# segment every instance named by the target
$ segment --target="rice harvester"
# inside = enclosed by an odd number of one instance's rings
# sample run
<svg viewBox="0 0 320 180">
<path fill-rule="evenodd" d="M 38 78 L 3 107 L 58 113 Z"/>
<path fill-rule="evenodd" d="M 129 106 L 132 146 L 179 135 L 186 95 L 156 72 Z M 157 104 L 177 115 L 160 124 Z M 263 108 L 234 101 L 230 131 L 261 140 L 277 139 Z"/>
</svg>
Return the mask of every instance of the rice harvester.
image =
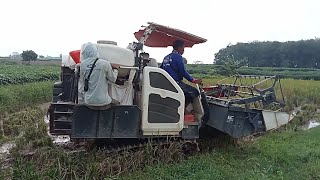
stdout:
<svg viewBox="0 0 320 180">
<path fill-rule="evenodd" d="M 79 64 L 79 50 L 71 51 L 62 61 L 60 81 L 54 83 L 52 101 L 49 108 L 50 122 L 50 134 L 55 135 L 69 135 L 71 139 L 98 139 L 102 140 L 127 139 L 145 139 L 165 137 L 177 137 L 182 139 L 193 140 L 201 138 L 203 134 L 209 134 L 213 130 L 218 130 L 235 138 L 239 138 L 271 130 L 289 122 L 292 117 L 288 113 L 254 108 L 250 104 L 259 102 L 266 106 L 274 103 L 281 104 L 277 99 L 274 86 L 281 81 L 275 76 L 237 76 L 233 78 L 260 78 L 262 82 L 270 79 L 274 82 L 271 86 L 261 90 L 255 87 L 259 84 L 248 86 L 222 83 L 212 86 L 201 87 L 196 85 L 201 95 L 193 100 L 192 106 L 193 112 L 193 120 L 185 119 L 185 98 L 182 90 L 169 74 L 158 66 L 157 62 L 148 53 L 143 50 L 143 46 L 152 47 L 166 47 L 171 46 L 173 41 L 179 39 L 185 41 L 185 46 L 190 48 L 194 45 L 206 42 L 208 40 L 175 28 L 150 22 L 133 34 L 138 41 L 130 43 L 126 48 L 120 47 L 114 41 L 97 41 L 96 45 L 101 59 L 106 59 L 111 63 L 120 64 L 118 79 L 115 83 L 109 83 L 109 95 L 119 103 L 106 110 L 94 110 L 78 103 L 78 77 L 77 64 Z M 241 88 L 250 89 L 249 93 L 241 92 Z M 251 97 L 245 96 L 236 97 L 245 93 Z"/>
</svg>

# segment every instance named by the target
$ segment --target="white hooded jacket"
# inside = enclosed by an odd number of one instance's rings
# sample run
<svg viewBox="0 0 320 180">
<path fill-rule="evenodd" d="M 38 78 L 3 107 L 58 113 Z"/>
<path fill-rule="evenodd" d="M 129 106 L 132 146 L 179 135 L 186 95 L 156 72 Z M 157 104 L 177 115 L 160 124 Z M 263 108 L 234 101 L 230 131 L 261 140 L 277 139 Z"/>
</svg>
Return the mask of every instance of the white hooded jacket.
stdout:
<svg viewBox="0 0 320 180">
<path fill-rule="evenodd" d="M 108 81 L 115 83 L 118 74 L 118 70 L 113 70 L 110 63 L 106 60 L 102 59 L 98 59 L 93 70 L 89 80 L 88 87 L 89 87 L 87 92 L 84 91 L 84 86 L 85 78 L 88 77 L 91 68 L 95 60 L 99 57 L 97 47 L 93 44 L 89 42 L 83 45 L 82 44 L 80 55 L 80 74 L 78 88 L 78 100 L 79 104 L 85 104 L 89 106 L 104 106 L 110 104 L 112 100 L 108 93 Z"/>
</svg>

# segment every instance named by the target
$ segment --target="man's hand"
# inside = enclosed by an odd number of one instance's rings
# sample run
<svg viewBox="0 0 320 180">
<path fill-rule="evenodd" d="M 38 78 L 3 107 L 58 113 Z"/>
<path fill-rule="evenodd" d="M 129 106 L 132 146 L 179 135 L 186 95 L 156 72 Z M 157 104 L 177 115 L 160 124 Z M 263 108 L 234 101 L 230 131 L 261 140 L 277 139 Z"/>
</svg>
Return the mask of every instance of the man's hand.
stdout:
<svg viewBox="0 0 320 180">
<path fill-rule="evenodd" d="M 119 69 L 120 67 L 120 65 L 118 64 L 111 64 L 112 69 Z"/>
<path fill-rule="evenodd" d="M 192 83 L 201 84 L 203 82 L 201 81 L 203 80 L 194 78 L 192 81 Z"/>
</svg>

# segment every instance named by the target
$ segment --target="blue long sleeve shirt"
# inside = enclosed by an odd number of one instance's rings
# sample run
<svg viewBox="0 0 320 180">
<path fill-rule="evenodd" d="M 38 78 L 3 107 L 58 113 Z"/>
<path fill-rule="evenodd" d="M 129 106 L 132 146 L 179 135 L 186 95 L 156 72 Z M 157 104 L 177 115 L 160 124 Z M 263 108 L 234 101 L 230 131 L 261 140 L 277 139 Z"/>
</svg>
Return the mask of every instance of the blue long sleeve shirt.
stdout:
<svg viewBox="0 0 320 180">
<path fill-rule="evenodd" d="M 175 81 L 180 82 L 185 78 L 189 81 L 192 82 L 193 78 L 190 75 L 186 70 L 184 65 L 182 56 L 178 53 L 178 52 L 174 51 L 173 52 L 166 56 L 163 61 L 160 67 L 161 68 L 165 70 Z"/>
</svg>

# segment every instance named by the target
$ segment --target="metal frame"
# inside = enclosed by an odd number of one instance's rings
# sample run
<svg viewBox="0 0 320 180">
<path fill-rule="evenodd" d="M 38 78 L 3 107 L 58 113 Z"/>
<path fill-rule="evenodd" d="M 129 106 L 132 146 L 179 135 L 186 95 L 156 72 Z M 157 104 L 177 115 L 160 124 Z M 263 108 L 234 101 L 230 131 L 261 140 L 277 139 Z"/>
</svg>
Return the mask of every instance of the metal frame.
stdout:
<svg viewBox="0 0 320 180">
<path fill-rule="evenodd" d="M 156 28 L 152 25 L 150 25 L 146 27 L 144 33 L 142 37 L 139 41 L 139 43 L 143 44 L 144 45 L 149 36 L 155 29 Z"/>
<path fill-rule="evenodd" d="M 268 76 L 246 75 L 237 75 L 235 76 L 229 77 L 222 80 L 218 81 L 215 88 L 219 90 L 208 91 L 205 93 L 207 97 L 207 102 L 212 103 L 219 104 L 224 106 L 239 105 L 243 105 L 247 106 L 252 103 L 261 102 L 263 108 L 272 103 L 278 104 L 284 107 L 285 101 L 280 80 L 277 76 Z M 243 85 L 242 79 L 244 78 L 262 79 L 260 81 L 251 85 Z M 275 87 L 277 83 L 279 83 L 282 99 L 283 102 L 277 101 L 276 96 Z M 257 86 L 269 80 L 273 80 L 272 85 L 264 89 L 259 89 Z M 226 84 L 220 83 L 232 78 L 236 78 L 232 84 Z M 236 96 L 240 96 L 245 95 L 251 96 L 250 97 L 234 98 Z M 217 97 L 211 96 L 218 93 L 224 95 Z M 239 89 L 245 89 L 248 91 L 239 91 Z M 240 85 L 236 83 L 239 81 Z"/>
<path fill-rule="evenodd" d="M 263 113 L 267 105 L 274 104 L 280 105 L 281 109 L 284 105 L 284 98 L 280 80 L 277 76 L 267 76 L 245 75 L 237 75 L 223 79 L 217 82 L 216 86 L 204 87 L 206 98 L 209 108 L 209 117 L 205 124 L 218 130 L 226 133 L 235 138 L 238 138 L 264 132 L 267 130 Z M 276 97 L 275 85 L 279 82 L 283 102 L 279 102 Z M 242 81 L 243 78 L 251 78 L 261 80 L 249 85 L 244 85 Z M 271 85 L 263 89 L 259 89 L 257 86 L 266 82 L 267 81 L 273 81 Z M 235 77 L 235 79 L 232 84 L 222 83 Z M 261 107 L 253 107 L 249 105 L 256 105 L 257 102 Z M 245 90 L 247 91 L 241 91 L 241 89 Z M 240 98 L 236 97 L 240 95 Z"/>
</svg>

